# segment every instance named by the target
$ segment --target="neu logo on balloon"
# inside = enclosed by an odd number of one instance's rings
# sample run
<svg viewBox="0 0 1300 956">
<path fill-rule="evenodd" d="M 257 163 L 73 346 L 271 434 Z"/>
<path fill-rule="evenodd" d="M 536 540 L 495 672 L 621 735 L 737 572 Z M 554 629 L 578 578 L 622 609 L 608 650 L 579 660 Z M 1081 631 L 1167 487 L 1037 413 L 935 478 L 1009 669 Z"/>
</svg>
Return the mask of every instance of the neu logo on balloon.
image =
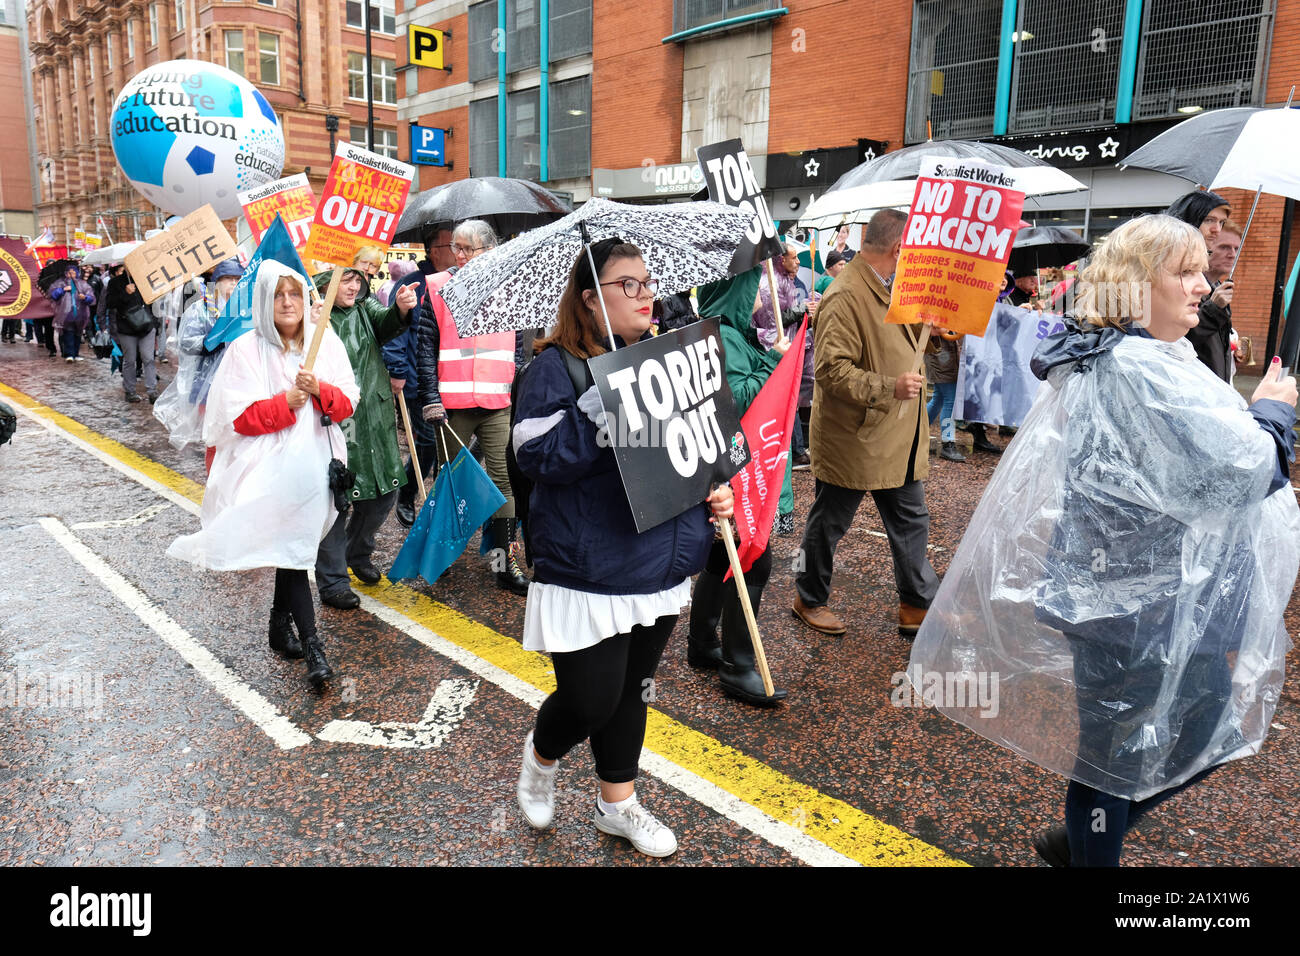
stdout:
<svg viewBox="0 0 1300 956">
<path fill-rule="evenodd" d="M 280 178 L 286 148 L 279 120 L 266 98 L 243 77 L 224 67 L 198 60 L 176 60 L 155 65 L 132 77 L 116 99 L 110 123 L 112 143 L 117 162 L 134 187 L 151 202 L 170 213 L 183 216 L 209 203 L 223 220 L 238 216 L 241 209 L 237 194 Z"/>
</svg>

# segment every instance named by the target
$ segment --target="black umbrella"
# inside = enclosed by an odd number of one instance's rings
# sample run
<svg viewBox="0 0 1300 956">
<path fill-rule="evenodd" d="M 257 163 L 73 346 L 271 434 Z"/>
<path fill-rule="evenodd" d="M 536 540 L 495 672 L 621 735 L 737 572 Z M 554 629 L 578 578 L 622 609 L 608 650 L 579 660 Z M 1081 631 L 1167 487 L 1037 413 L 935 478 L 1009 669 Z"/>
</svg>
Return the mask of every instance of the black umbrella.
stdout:
<svg viewBox="0 0 1300 956">
<path fill-rule="evenodd" d="M 941 140 L 922 143 L 890 152 L 860 165 L 843 174 L 827 192 L 836 191 L 875 183 L 902 180 L 914 180 L 919 176 L 922 158 L 934 156 L 976 160 L 1016 168 L 1042 168 L 1035 173 L 1043 179 L 1042 183 L 1035 182 L 1030 192 L 1041 195 L 1056 192 L 1067 192 L 1082 188 L 1081 184 L 1043 161 L 1011 147 L 995 144 L 961 140 Z"/>
<path fill-rule="evenodd" d="M 1243 126 L 1250 118 L 1262 110 L 1255 108 L 1225 108 L 1198 114 L 1173 126 L 1118 162 L 1121 167 L 1135 167 L 1174 175 L 1206 188 L 1212 183 L 1228 153 L 1239 137 Z"/>
<path fill-rule="evenodd" d="M 1080 235 L 1068 229 L 1054 226 L 1024 227 L 1018 231 L 1007 266 L 1018 276 L 1035 273 L 1037 269 L 1063 266 L 1080 258 L 1088 252 L 1091 247 Z"/>
<path fill-rule="evenodd" d="M 460 180 L 423 191 L 410 199 L 397 227 L 394 239 L 399 242 L 423 242 L 427 234 L 436 227 L 447 227 L 467 219 L 482 219 L 487 221 L 501 237 L 506 238 L 520 231 L 557 220 L 571 212 L 571 207 L 553 193 L 534 182 L 515 178 L 480 177 Z"/>
<path fill-rule="evenodd" d="M 48 295 L 50 287 L 58 280 L 64 277 L 66 270 L 70 267 L 77 267 L 80 272 L 80 265 L 76 260 L 64 258 L 52 261 L 41 269 L 37 278 L 37 284 L 41 291 Z"/>
</svg>

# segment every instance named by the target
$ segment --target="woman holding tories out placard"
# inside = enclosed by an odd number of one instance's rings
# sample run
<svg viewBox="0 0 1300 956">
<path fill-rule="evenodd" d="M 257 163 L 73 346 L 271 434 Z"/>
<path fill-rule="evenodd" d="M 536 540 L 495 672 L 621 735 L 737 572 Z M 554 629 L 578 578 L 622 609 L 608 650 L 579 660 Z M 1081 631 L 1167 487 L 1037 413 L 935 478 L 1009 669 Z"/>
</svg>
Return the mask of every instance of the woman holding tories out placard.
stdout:
<svg viewBox="0 0 1300 956">
<path fill-rule="evenodd" d="M 677 850 L 675 835 L 638 803 L 634 787 L 658 662 L 682 608 L 690 601 L 690 576 L 702 569 L 714 537 L 710 516 L 731 517 L 733 496 L 726 485 L 714 490 L 707 502 L 638 535 L 610 443 L 597 437 L 603 407 L 584 360 L 610 351 L 605 318 L 619 347 L 648 337 L 656 287 L 637 247 L 612 237 L 591 246 L 595 275 L 584 252 L 573 267 L 552 334 L 537 345 L 538 353 L 520 383 L 512 440 L 519 468 L 535 482 L 530 498 L 528 538 L 536 576 L 528 591 L 523 647 L 551 653 L 558 688 L 541 706 L 534 731 L 526 739 L 516 797 L 527 821 L 537 829 L 551 825 L 559 759 L 589 738 L 600 783 L 593 823 L 601 831 L 628 839 L 641 852 L 660 858 Z M 598 283 L 607 312 L 601 314 Z"/>
</svg>

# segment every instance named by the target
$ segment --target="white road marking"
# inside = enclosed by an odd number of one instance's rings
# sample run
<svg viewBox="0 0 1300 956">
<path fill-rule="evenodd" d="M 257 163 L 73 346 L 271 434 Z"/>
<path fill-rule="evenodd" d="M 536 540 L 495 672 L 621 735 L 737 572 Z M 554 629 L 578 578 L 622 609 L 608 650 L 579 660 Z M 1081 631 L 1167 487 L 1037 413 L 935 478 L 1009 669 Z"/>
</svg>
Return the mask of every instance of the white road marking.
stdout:
<svg viewBox="0 0 1300 956">
<path fill-rule="evenodd" d="M 421 719 L 416 723 L 386 722 L 374 724 L 365 721 L 333 720 L 316 736 L 326 741 L 403 749 L 439 749 L 463 719 L 476 694 L 480 681 L 459 679 L 445 679 L 440 682 Z"/>
<path fill-rule="evenodd" d="M 146 487 L 195 516 L 200 515 L 200 506 L 184 496 L 138 471 L 128 464 L 99 449 L 70 433 L 55 423 L 24 407 L 19 402 L 13 402 L 12 407 L 19 413 L 35 422 L 48 431 L 76 446 L 98 460 L 134 481 Z"/>
<path fill-rule="evenodd" d="M 771 844 L 783 848 L 801 862 L 815 866 L 859 866 L 857 862 L 787 824 L 751 806 L 720 787 L 666 759 L 643 749 L 640 764 L 649 772 L 693 800 L 740 825 Z M 546 693 L 361 593 L 361 608 L 444 657 L 452 660 L 535 709 L 546 699 Z M 132 480 L 154 491 L 193 515 L 198 516 L 200 506 L 67 432 L 57 425 L 15 404 L 16 408 L 55 435 L 65 439 Z M 284 722 L 290 733 L 304 737 L 285 748 L 306 744 L 311 739 L 253 690 L 246 688 L 277 719 Z M 41 519 L 43 524 L 49 520 L 58 530 L 50 530 L 57 538 L 63 534 L 71 545 L 84 550 L 95 562 L 100 560 L 54 519 Z M 206 655 L 237 684 L 245 686 L 177 625 L 167 619 L 201 655 Z M 118 579 L 147 605 L 147 599 L 104 564 L 104 570 Z"/>
<path fill-rule="evenodd" d="M 91 522 L 83 522 L 71 525 L 72 530 L 82 530 L 129 527 L 141 525 L 171 507 L 171 503 L 163 502 L 149 507 L 135 515 L 122 519 Z"/>
<path fill-rule="evenodd" d="M 836 851 L 794 827 L 763 812 L 711 782 L 661 756 L 643 748 L 640 758 L 641 768 L 688 797 L 741 826 L 768 842 L 785 850 L 800 861 L 813 866 L 861 866 L 858 862 Z M 536 709 L 546 698 L 547 694 L 365 594 L 359 594 L 363 609 L 442 656 L 449 658 Z"/>
<path fill-rule="evenodd" d="M 232 704 L 271 737 L 280 748 L 287 750 L 310 743 L 311 736 L 295 725 L 265 698 L 239 678 L 173 620 L 150 601 L 145 594 L 129 582 L 80 541 L 58 519 L 43 517 L 38 521 L 73 557 L 102 582 L 114 596 L 131 610 Z"/>
</svg>

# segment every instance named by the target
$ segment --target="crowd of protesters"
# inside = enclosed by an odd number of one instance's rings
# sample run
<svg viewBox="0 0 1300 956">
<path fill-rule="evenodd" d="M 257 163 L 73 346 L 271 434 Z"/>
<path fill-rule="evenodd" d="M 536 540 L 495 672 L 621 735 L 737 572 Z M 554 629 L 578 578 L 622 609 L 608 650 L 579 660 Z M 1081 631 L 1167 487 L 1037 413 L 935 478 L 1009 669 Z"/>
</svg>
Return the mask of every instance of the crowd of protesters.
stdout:
<svg viewBox="0 0 1300 956">
<path fill-rule="evenodd" d="M 647 716 L 643 694 L 683 609 L 689 603 L 688 664 L 716 672 L 724 695 L 754 707 L 779 707 L 791 689 L 764 687 L 726 555 L 710 521 L 732 515 L 731 491 L 723 486 L 698 507 L 645 533 L 634 528 L 612 451 L 596 441 L 602 406 L 584 361 L 609 349 L 708 318 L 718 321 L 725 347 L 727 380 L 741 414 L 783 358 L 806 319 L 802 375 L 774 534 L 801 535 L 802 564 L 787 608 L 815 633 L 837 638 L 854 626 L 831 607 L 836 551 L 869 492 L 893 559 L 898 633 L 910 639 L 922 632 L 941 585 L 928 556 L 931 427 L 938 425 L 939 457 L 955 466 L 965 462 L 955 431 L 970 431 L 975 451 L 1002 454 L 987 430 L 1015 434 L 1002 420 L 959 422 L 955 415 L 964 345 L 958 334 L 885 322 L 907 215 L 882 209 L 855 235 L 841 228 L 820 263 L 793 240 L 771 264 L 711 285 L 660 296 L 638 248 L 615 238 L 599 242 L 574 265 L 557 317 L 540 317 L 536 332 L 461 336 L 440 291 L 455 273 L 500 242 L 487 221 L 471 219 L 429 229 L 420 263 L 390 262 L 387 282 L 372 291 L 372 280 L 384 264 L 382 249 L 363 249 L 340 277 L 318 366 L 306 372 L 303 355 L 321 315 L 305 279 L 264 262 L 251 298 L 252 332 L 212 349 L 206 341 L 243 272 L 232 259 L 150 309 L 121 263 L 101 271 L 72 264 L 47 290 L 55 315 L 27 327 L 26 340 L 71 363 L 82 361 L 81 344 L 105 332 L 120 353 L 125 401 L 158 400 L 169 341 L 178 350 L 177 374 L 155 412 L 177 445 L 202 442 L 210 474 L 199 533 L 175 541 L 168 553 L 215 570 L 276 567 L 267 636 L 273 652 L 305 661 L 309 683 L 319 688 L 332 676 L 305 575 L 314 568 L 320 603 L 349 612 L 362 604 L 350 581 L 377 584 L 376 535 L 390 513 L 408 529 L 421 509 L 416 486 L 465 446 L 475 453 L 505 501 L 482 529 L 495 586 L 526 599 L 523 647 L 551 654 L 557 681 L 525 743 L 516 796 L 532 827 L 551 825 L 558 761 L 589 739 L 599 780 L 593 823 L 655 857 L 674 853 L 677 838 L 637 801 L 634 785 Z M 1149 277 L 1175 259 L 1185 265 L 1181 293 L 1195 296 L 1196 320 L 1185 329 L 1167 315 L 1147 338 L 1183 342 L 1217 378 L 1229 384 L 1243 355 L 1232 325 L 1233 269 L 1242 238 L 1227 201 L 1198 191 L 1178 199 L 1149 231 L 1161 248 L 1140 262 Z M 1131 820 L 1210 770 L 1188 760 L 1194 772 L 1147 799 L 1119 798 L 1073 779 L 1066 800 L 1066 824 L 1037 838 L 1037 852 L 1054 865 L 1117 863 L 1124 829 L 1097 840 L 1080 821 L 1097 806 Z M 1012 323 L 1056 311 L 1068 329 L 1044 345 L 1058 350 L 1052 369 L 1077 356 L 1082 329 L 1066 311 L 1082 286 L 1074 270 L 1006 274 L 994 315 Z M 1287 478 L 1295 387 L 1280 380 L 1259 392 L 1251 413 L 1269 439 L 1279 465 L 1268 492 Z M 1088 355 L 1103 356 L 1140 331 L 1135 319 L 1092 310 L 1089 322 L 1118 332 Z M 746 575 L 747 602 L 757 614 L 771 571 L 771 544 Z M 1081 710 L 1080 761 L 1098 749 L 1106 728 Z M 792 472 L 812 471 L 812 503 L 806 515 L 796 514 Z M 1123 229 L 1106 269 L 1143 254 Z M 6 321 L 2 339 L 15 344 L 20 324 Z M 929 337 L 923 373 L 915 365 L 922 338 Z M 352 478 L 336 488 L 334 465 L 341 463 Z M 317 488 L 304 506 L 294 481 Z M 1077 621 L 1059 628 L 1077 644 Z M 624 290 L 597 297 L 597 285 Z M 268 551 L 249 542 L 274 537 Z"/>
</svg>

